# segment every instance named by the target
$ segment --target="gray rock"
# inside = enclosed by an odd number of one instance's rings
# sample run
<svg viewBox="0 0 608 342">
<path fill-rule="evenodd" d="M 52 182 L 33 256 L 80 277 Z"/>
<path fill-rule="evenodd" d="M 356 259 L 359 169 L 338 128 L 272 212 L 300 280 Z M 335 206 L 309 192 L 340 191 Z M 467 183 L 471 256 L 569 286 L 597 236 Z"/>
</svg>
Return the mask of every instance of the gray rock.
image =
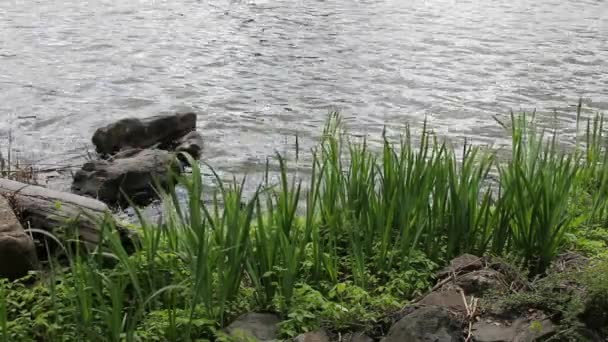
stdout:
<svg viewBox="0 0 608 342">
<path fill-rule="evenodd" d="M 434 306 L 426 306 L 418 309 L 407 315 L 390 328 L 388 335 L 381 341 L 386 342 L 456 342 L 462 339 L 461 323 L 445 308 Z"/>
<path fill-rule="evenodd" d="M 473 255 L 468 254 L 464 254 L 451 260 L 450 265 L 446 267 L 437 274 L 438 278 L 443 278 L 453 273 L 457 273 L 468 272 L 478 270 L 483 268 L 483 264 L 481 258 Z"/>
<path fill-rule="evenodd" d="M 557 332 L 556 326 L 548 319 L 544 319 L 544 320 L 536 322 L 532 322 L 523 320 L 518 324 L 518 332 L 513 341 L 516 342 L 525 342 L 542 341 L 548 338 L 553 335 Z"/>
<path fill-rule="evenodd" d="M 35 269 L 37 265 L 37 258 L 35 249 L 35 245 L 32 239 L 24 230 L 17 218 L 7 198 L 0 195 L 0 277 L 4 278 L 15 279 L 27 275 L 28 271 Z"/>
<path fill-rule="evenodd" d="M 472 329 L 473 340 L 477 342 L 530 342 L 542 340 L 550 336 L 556 332 L 555 325 L 548 319 L 536 322 L 524 318 L 520 318 L 513 321 L 506 321 L 502 322 L 486 321 L 482 320 L 473 324 Z"/>
<path fill-rule="evenodd" d="M 276 340 L 279 328 L 278 325 L 280 321 L 279 317 L 273 314 L 265 313 L 253 313 L 247 313 L 239 317 L 227 327 L 224 329 L 227 333 L 233 336 L 241 336 L 243 334 L 261 341 L 271 341 Z"/>
<path fill-rule="evenodd" d="M 461 287 L 467 295 L 480 295 L 491 289 L 498 290 L 505 289 L 506 287 L 504 277 L 501 273 L 491 269 L 483 269 L 464 274 L 456 277 L 455 284 Z"/>
<path fill-rule="evenodd" d="M 576 271 L 581 270 L 589 266 L 590 262 L 590 259 L 581 254 L 574 252 L 566 252 L 557 256 L 552 263 L 550 267 L 550 272 L 555 272 Z"/>
<path fill-rule="evenodd" d="M 343 341 L 348 342 L 373 342 L 374 340 L 370 337 L 367 335 L 363 333 L 356 333 L 352 334 L 349 334 L 344 336 Z"/>
<path fill-rule="evenodd" d="M 191 155 L 195 159 L 199 159 L 203 148 L 203 138 L 201 134 L 196 131 L 192 131 L 180 139 L 176 142 L 177 146 L 175 149 L 176 152 L 185 152 Z"/>
<path fill-rule="evenodd" d="M 494 322 L 480 321 L 474 323 L 472 327 L 472 332 L 473 340 L 477 342 L 512 342 L 517 334 L 517 328 L 512 325 L 507 325 L 501 322 Z"/>
<path fill-rule="evenodd" d="M 103 155 L 113 154 L 119 151 L 130 148 L 147 148 L 156 145 L 170 145 L 188 133 L 196 129 L 196 113 L 178 113 L 174 115 L 164 115 L 156 116 L 144 119 L 127 118 L 98 129 L 94 134 L 92 140 L 97 152 Z"/>
<path fill-rule="evenodd" d="M 447 308 L 453 311 L 466 312 L 466 310 L 461 293 L 454 289 L 446 291 L 436 291 L 429 294 L 417 303 L 420 304 L 430 306 L 438 306 Z"/>
<path fill-rule="evenodd" d="M 294 342 L 330 342 L 330 340 L 326 332 L 326 331 L 321 329 L 317 331 L 305 333 L 298 336 L 294 339 Z"/>
<path fill-rule="evenodd" d="M 156 180 L 162 186 L 166 184 L 170 178 L 172 170 L 176 172 L 180 171 L 179 165 L 175 161 L 174 153 L 156 149 L 132 149 L 121 152 L 109 160 L 99 160 L 86 163 L 74 176 L 72 187 L 72 191 L 77 194 L 96 198 L 110 205 L 122 205 L 127 203 L 122 192 L 137 204 L 145 204 L 155 197 L 154 185 Z"/>
</svg>

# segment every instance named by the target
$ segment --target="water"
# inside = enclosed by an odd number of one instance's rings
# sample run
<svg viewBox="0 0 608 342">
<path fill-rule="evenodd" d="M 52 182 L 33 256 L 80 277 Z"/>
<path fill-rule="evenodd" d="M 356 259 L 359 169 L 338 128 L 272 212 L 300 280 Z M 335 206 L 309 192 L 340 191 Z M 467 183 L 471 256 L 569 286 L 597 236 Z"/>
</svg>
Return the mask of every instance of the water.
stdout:
<svg viewBox="0 0 608 342">
<path fill-rule="evenodd" d="M 567 123 L 574 120 L 573 108 L 580 96 L 589 110 L 608 110 L 608 2 L 604 0 L 489 0 L 485 1 L 427 0 L 305 0 L 212 1 L 166 0 L 3 0 L 0 5 L 0 135 L 4 149 L 10 130 L 16 151 L 42 165 L 83 163 L 95 128 L 126 116 L 145 116 L 186 107 L 201 111 L 198 124 L 207 141 L 204 158 L 224 172 L 253 173 L 262 170 L 265 158 L 277 151 L 292 150 L 297 132 L 303 151 L 312 146 L 330 109 L 341 109 L 352 132 L 377 136 L 385 124 L 392 133 L 399 132 L 406 122 L 418 126 L 426 116 L 435 130 L 448 138 L 472 137 L 481 142 L 494 142 L 501 133 L 491 116 L 521 109 L 555 110 Z"/>
</svg>

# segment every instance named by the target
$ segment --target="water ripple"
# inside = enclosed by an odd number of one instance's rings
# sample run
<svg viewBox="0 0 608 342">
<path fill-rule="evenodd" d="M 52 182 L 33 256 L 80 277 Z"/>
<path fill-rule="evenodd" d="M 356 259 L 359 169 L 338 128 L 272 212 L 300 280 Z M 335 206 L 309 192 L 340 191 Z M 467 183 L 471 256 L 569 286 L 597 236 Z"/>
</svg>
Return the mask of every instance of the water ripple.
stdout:
<svg viewBox="0 0 608 342">
<path fill-rule="evenodd" d="M 207 160 L 225 171 L 258 172 L 266 157 L 294 146 L 291 137 L 298 133 L 302 150 L 308 150 L 317 138 L 328 111 L 339 107 L 345 114 L 347 123 L 358 136 L 378 135 L 385 125 L 390 133 L 399 134 L 408 121 L 418 128 L 426 117 L 438 133 L 457 139 L 468 135 L 486 144 L 501 141 L 492 115 L 519 109 L 553 111 L 571 123 L 575 101 L 582 96 L 590 110 L 608 110 L 608 30 L 608 8 L 603 0 L 475 1 L 429 0 L 338 0 L 312 1 L 272 0 L 240 1 L 229 0 L 139 1 L 21 0 L 17 6 L 12 0 L 0 3 L 0 118 L 0 132 L 14 131 L 18 146 L 48 161 L 78 160 L 84 153 L 74 146 L 86 146 L 95 127 L 128 116 L 144 116 L 184 106 L 203 110 L 198 122 L 207 138 Z M 18 120 L 19 116 L 32 116 L 36 119 Z"/>
</svg>

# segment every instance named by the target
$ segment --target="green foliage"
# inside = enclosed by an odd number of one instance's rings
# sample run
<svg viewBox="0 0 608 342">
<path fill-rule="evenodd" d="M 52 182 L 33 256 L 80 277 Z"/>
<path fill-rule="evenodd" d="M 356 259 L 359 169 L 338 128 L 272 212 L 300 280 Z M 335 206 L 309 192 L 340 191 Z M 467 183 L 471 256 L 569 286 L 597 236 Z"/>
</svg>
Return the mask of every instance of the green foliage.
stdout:
<svg viewBox="0 0 608 342">
<path fill-rule="evenodd" d="M 608 337 L 608 259 L 597 260 L 590 268 L 585 271 L 582 280 L 583 285 L 586 290 L 585 307 L 584 311 L 581 315 L 590 327 L 600 330 Z"/>
<path fill-rule="evenodd" d="M 554 136 L 548 143 L 543 132 L 539 133 L 535 131 L 535 126 L 529 124 L 525 115 L 519 119 L 514 119 L 513 134 L 512 160 L 500 168 L 500 177 L 504 200 L 502 204 L 510 217 L 512 217 L 510 234 L 515 251 L 536 274 L 544 272 L 564 242 L 565 234 L 569 232 L 571 217 L 567 212 L 568 202 L 573 189 L 575 176 L 579 165 L 578 156 L 563 153 L 559 150 Z"/>
<path fill-rule="evenodd" d="M 485 298 L 486 306 L 493 306 L 497 305 L 504 310 L 516 312 L 525 312 L 531 308 L 541 310 L 551 316 L 553 320 L 559 322 L 558 336 L 563 340 L 576 341 L 586 341 L 586 336 L 581 334 L 586 329 L 593 329 L 606 335 L 608 323 L 608 260 L 597 260 L 589 267 L 582 270 L 572 269 L 561 272 L 551 271 L 547 276 L 532 283 L 530 290 L 513 293 L 503 293 Z"/>
<path fill-rule="evenodd" d="M 108 341 L 227 339 L 219 330 L 240 313 L 251 310 L 273 310 L 285 317 L 281 331 L 286 337 L 323 326 L 339 330 L 370 329 L 383 324 L 383 317 L 431 287 L 435 271 L 450 258 L 463 253 L 516 256 L 533 276 L 543 273 L 565 245 L 593 254 L 601 253 L 608 243 L 608 154 L 603 144 L 603 118 L 599 116 L 589 121 L 584 142 L 578 141 L 573 149 L 559 145 L 555 134 L 548 136 L 528 116 L 512 117 L 512 154 L 508 160 L 499 159 L 495 153 L 466 143 L 461 154 L 440 140 L 425 125 L 416 144 L 407 130 L 399 142 L 391 142 L 385 135 L 377 151 L 366 140 L 356 141 L 346 135 L 339 114 L 333 113 L 325 128 L 305 178 L 300 180 L 283 155 L 268 163 L 265 180 L 251 195 L 245 195 L 246 180 L 225 182 L 214 172 L 216 188 L 204 186 L 201 166 L 189 157 L 192 173 L 175 177 L 168 191 L 160 193 L 164 204 L 162 220 L 152 225 L 140 214 L 140 241 L 134 253 L 127 253 L 109 220 L 100 222 L 103 247 L 85 255 L 78 243 L 65 246 L 67 262 L 50 261 L 51 272 L 36 275 L 34 284 L 0 282 L 0 339 L 13 341 L 28 340 L 54 341 L 62 339 Z M 597 310 L 588 299 L 604 308 L 605 284 L 583 276 L 570 281 L 585 279 L 589 297 L 560 293 L 553 277 L 537 284 L 533 292 L 507 298 L 504 305 L 535 306 L 561 315 L 564 322 L 575 322 L 578 316 Z M 66 234 L 74 235 L 74 227 L 66 222 Z M 185 206 L 176 188 L 185 189 Z M 278 174 L 273 174 L 273 163 L 278 164 Z M 594 272 L 605 272 L 600 263 Z"/>
<path fill-rule="evenodd" d="M 350 282 L 342 282 L 332 287 L 326 295 L 306 284 L 299 284 L 295 289 L 293 298 L 285 319 L 281 324 L 281 332 L 284 336 L 291 337 L 303 332 L 315 330 L 321 327 L 326 327 L 340 331 L 348 331 L 353 329 L 362 330 L 370 329 L 390 313 L 400 309 L 405 303 L 387 293 L 370 293 Z"/>
</svg>

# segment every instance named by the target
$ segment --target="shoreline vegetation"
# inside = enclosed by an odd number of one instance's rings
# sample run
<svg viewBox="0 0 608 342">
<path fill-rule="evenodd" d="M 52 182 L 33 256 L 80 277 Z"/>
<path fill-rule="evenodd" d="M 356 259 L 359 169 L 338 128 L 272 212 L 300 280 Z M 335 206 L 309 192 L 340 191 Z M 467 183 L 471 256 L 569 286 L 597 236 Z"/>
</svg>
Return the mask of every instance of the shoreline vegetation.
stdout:
<svg viewBox="0 0 608 342">
<path fill-rule="evenodd" d="M 0 341 L 256 341 L 230 328 L 232 321 L 250 312 L 269 313 L 276 317 L 276 339 L 290 340 L 299 334 L 324 329 L 331 341 L 347 341 L 347 333 L 364 333 L 373 340 L 398 341 L 393 325 L 409 317 L 407 308 L 456 279 L 466 267 L 442 272 L 452 259 L 471 254 L 485 261 L 474 272 L 499 272 L 502 285 L 476 291 L 459 289 L 465 306 L 456 319 L 461 340 L 477 341 L 474 327 L 481 318 L 496 317 L 495 304 L 519 316 L 541 311 L 544 318 L 530 319 L 523 330 L 543 331 L 545 320 L 556 327 L 534 340 L 600 340 L 607 335 L 608 287 L 608 154 L 602 114 L 583 120 L 579 104 L 577 116 L 577 142 L 563 147 L 556 132 L 539 127 L 533 115 L 512 115 L 510 124 L 503 124 L 511 136 L 510 157 L 502 159 L 493 150 L 465 144 L 460 152 L 436 137 L 425 125 L 415 144 L 408 130 L 397 143 L 386 139 L 380 152 L 371 151 L 366 141 L 351 142 L 337 113 L 332 114 L 312 155 L 312 167 L 304 182 L 288 172 L 290 162 L 277 153 L 280 172 L 274 182 L 268 174 L 252 196 L 244 196 L 245 181 L 224 183 L 214 171 L 218 186 L 210 191 L 203 185 L 200 164 L 185 154 L 192 172 L 173 176 L 168 190 L 159 190 L 164 215 L 156 222 L 150 222 L 137 211 L 141 223 L 133 228 L 140 236 L 134 252 L 126 251 L 109 219 L 99 223 L 103 242 L 93 253 L 82 253 L 79 243 L 57 244 L 42 269 L 16 281 L 0 280 Z M 584 262 L 576 268 L 563 267 L 565 253 L 578 255 Z M 180 205 L 177 187 L 187 191 L 187 205 Z"/>
</svg>

